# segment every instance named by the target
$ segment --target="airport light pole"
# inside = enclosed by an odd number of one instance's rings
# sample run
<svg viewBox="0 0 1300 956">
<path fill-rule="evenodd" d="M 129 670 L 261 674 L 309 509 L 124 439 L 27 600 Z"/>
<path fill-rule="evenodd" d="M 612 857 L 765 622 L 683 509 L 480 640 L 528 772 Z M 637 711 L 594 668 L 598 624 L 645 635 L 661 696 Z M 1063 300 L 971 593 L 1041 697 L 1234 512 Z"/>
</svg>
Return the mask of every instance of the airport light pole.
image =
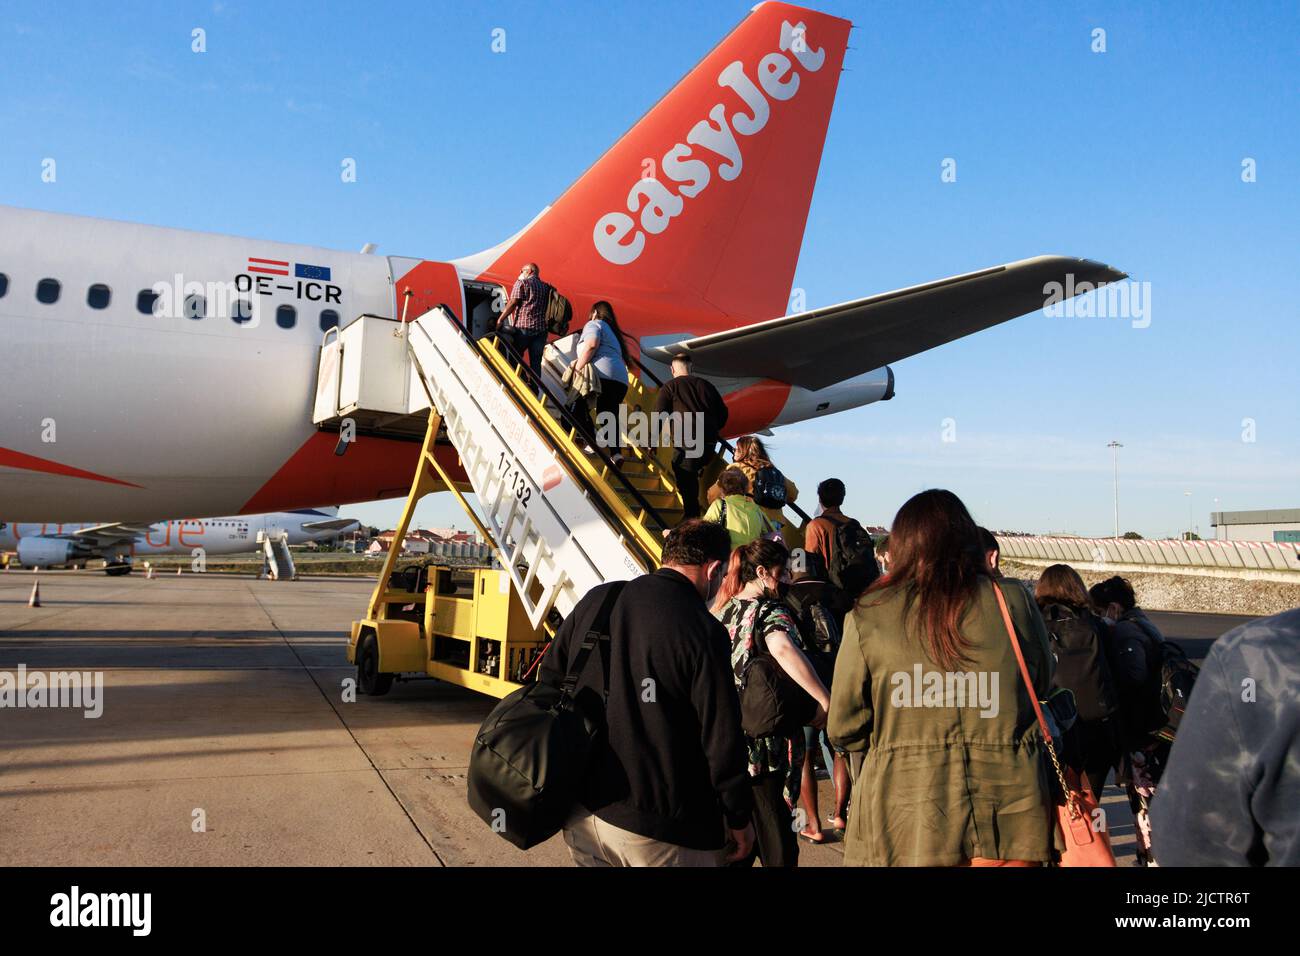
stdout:
<svg viewBox="0 0 1300 956">
<path fill-rule="evenodd" d="M 1120 536 L 1119 525 L 1118 484 L 1118 459 L 1119 449 L 1124 446 L 1117 441 L 1113 440 L 1106 447 L 1113 449 L 1114 465 L 1114 535 L 1117 540 Z"/>
<path fill-rule="evenodd" d="M 1191 540 L 1194 533 L 1193 526 L 1193 513 L 1192 492 L 1189 490 L 1184 492 L 1188 502 L 1189 523 L 1186 540 Z"/>
</svg>

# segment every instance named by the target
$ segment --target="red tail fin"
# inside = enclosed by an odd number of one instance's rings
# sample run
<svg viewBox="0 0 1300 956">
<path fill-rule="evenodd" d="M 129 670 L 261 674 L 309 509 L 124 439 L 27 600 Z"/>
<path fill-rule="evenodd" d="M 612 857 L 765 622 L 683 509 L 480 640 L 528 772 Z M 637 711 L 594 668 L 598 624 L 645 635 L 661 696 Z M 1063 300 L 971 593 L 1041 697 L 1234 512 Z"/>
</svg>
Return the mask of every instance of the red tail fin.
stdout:
<svg viewBox="0 0 1300 956">
<path fill-rule="evenodd" d="M 561 287 L 579 309 L 601 297 L 632 306 L 633 322 L 645 331 L 643 310 L 649 299 L 693 317 L 692 326 L 715 322 L 721 327 L 784 315 L 850 30 L 848 21 L 784 3 L 766 2 L 759 6 L 485 269 L 484 274 L 509 282 L 524 262 L 538 262 L 543 278 Z"/>
</svg>

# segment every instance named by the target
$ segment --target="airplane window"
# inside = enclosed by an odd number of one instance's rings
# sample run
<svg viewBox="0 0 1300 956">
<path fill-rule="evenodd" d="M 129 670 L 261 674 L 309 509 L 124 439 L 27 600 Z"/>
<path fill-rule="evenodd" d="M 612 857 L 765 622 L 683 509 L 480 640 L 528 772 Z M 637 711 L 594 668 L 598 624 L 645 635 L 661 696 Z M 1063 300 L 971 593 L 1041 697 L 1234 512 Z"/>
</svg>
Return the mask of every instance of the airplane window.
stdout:
<svg viewBox="0 0 1300 956">
<path fill-rule="evenodd" d="M 58 301 L 61 289 L 61 285 L 57 280 L 50 278 L 46 278 L 41 280 L 38 284 L 36 292 L 36 297 L 38 301 L 44 304 L 52 304 Z"/>
<path fill-rule="evenodd" d="M 3 297 L 7 293 L 8 279 L 7 275 L 0 273 L 0 297 Z"/>
<path fill-rule="evenodd" d="M 285 329 L 290 329 L 294 327 L 296 323 L 296 309 L 291 305 L 284 304 L 278 307 L 276 313 L 276 321 L 278 326 Z"/>
<path fill-rule="evenodd" d="M 206 301 L 204 296 L 196 294 L 192 294 L 186 297 L 184 304 L 184 316 L 191 319 L 198 320 L 206 317 Z"/>
<path fill-rule="evenodd" d="M 339 325 L 339 313 L 331 309 L 326 309 L 321 311 L 320 316 L 320 326 L 322 331 L 326 331 Z"/>
<path fill-rule="evenodd" d="M 146 289 L 139 292 L 137 298 L 137 309 L 141 314 L 148 315 L 153 315 L 160 295 L 151 289 Z"/>
<path fill-rule="evenodd" d="M 106 308 L 109 304 L 111 299 L 111 291 L 108 286 L 101 284 L 94 284 L 89 288 L 87 296 L 87 303 L 91 308 L 99 310 Z"/>
<path fill-rule="evenodd" d="M 238 324 L 249 322 L 253 317 L 253 307 L 251 301 L 244 299 L 239 299 L 232 303 L 231 319 Z"/>
</svg>

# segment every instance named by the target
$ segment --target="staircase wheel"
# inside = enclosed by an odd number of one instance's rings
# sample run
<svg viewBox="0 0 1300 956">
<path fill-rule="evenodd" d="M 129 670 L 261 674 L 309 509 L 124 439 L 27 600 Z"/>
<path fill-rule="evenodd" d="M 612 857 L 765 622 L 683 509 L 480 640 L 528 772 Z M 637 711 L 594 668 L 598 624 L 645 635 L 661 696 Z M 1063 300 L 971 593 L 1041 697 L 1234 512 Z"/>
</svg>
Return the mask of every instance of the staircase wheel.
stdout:
<svg viewBox="0 0 1300 956">
<path fill-rule="evenodd" d="M 357 684 L 360 691 L 367 696 L 383 696 L 391 689 L 393 678 L 392 674 L 378 672 L 379 658 L 377 641 L 374 633 L 368 633 L 361 638 L 361 644 L 357 656 Z"/>
</svg>

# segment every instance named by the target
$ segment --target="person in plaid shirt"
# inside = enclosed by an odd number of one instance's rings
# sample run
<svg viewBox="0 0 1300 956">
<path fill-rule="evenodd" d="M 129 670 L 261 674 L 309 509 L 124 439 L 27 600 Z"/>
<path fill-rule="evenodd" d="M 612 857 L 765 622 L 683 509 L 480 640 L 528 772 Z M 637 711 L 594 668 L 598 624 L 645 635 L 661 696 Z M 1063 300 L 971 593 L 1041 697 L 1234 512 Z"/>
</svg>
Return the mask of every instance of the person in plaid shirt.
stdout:
<svg viewBox="0 0 1300 956">
<path fill-rule="evenodd" d="M 546 312 L 550 289 L 540 278 L 538 266 L 534 263 L 526 263 L 521 269 L 518 279 L 513 287 L 510 298 L 498 321 L 498 334 L 506 338 L 515 350 L 537 374 L 541 374 L 542 354 L 547 341 Z M 513 322 L 507 325 L 507 321 L 513 316 Z"/>
</svg>

